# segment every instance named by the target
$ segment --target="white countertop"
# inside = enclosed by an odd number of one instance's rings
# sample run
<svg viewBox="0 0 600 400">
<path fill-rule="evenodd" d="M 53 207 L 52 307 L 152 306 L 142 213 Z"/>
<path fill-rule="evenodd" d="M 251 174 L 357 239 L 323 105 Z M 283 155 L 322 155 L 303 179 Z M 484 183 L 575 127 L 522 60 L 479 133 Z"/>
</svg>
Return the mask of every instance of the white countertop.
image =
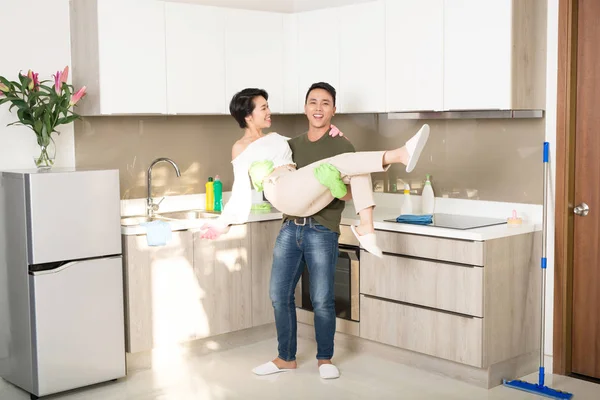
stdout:
<svg viewBox="0 0 600 400">
<path fill-rule="evenodd" d="M 376 229 L 388 231 L 422 235 L 464 240 L 482 241 L 522 234 L 541 230 L 541 224 L 524 223 L 520 226 L 510 227 L 506 225 L 501 225 L 465 230 L 442 228 L 410 224 L 387 222 L 383 220 L 396 218 L 400 213 L 399 208 L 393 207 L 388 208 L 376 206 L 374 216 L 374 225 Z M 212 219 L 196 219 L 194 220 L 180 220 L 168 221 L 173 231 L 184 230 L 196 230 Z M 248 222 L 257 222 L 282 219 L 282 213 L 274 209 L 270 212 L 258 211 L 252 211 Z M 343 212 L 341 225 L 351 225 L 360 222 L 353 207 L 350 203 Z M 121 226 L 122 235 L 142 235 L 146 233 L 146 228 L 139 225 L 133 226 Z"/>
</svg>

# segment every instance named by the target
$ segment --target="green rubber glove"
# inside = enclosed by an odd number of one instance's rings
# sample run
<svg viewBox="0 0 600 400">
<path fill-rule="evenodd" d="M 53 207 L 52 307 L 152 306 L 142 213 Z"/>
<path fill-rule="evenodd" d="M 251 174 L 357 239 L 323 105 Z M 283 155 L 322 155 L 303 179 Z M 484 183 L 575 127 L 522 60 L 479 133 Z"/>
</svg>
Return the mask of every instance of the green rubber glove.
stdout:
<svg viewBox="0 0 600 400">
<path fill-rule="evenodd" d="M 257 161 L 251 164 L 249 171 L 250 178 L 254 187 L 256 191 L 261 192 L 263 191 L 263 181 L 266 177 L 272 173 L 274 169 L 273 166 L 274 165 L 272 161 L 267 160 L 265 161 Z"/>
<path fill-rule="evenodd" d="M 338 169 L 331 164 L 327 163 L 323 163 L 314 169 L 314 174 L 318 181 L 323 185 L 327 187 L 335 198 L 340 198 L 344 197 L 347 193 L 347 188 L 341 178 L 341 175 Z"/>
</svg>

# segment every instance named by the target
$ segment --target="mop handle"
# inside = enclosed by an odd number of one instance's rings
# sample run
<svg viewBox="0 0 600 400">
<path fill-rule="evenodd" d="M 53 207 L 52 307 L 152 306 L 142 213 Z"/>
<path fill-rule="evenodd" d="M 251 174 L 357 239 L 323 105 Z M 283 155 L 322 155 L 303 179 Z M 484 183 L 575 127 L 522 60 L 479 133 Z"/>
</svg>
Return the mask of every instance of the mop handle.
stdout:
<svg viewBox="0 0 600 400">
<path fill-rule="evenodd" d="M 542 387 L 544 384 L 544 348 L 545 326 L 545 308 L 546 286 L 547 256 L 546 252 L 547 246 L 547 205 L 548 183 L 549 161 L 549 142 L 544 142 L 543 153 L 544 173 L 543 182 L 543 210 L 542 233 L 542 252 L 541 265 L 542 275 L 541 290 L 541 315 L 540 354 L 539 383 Z"/>
</svg>

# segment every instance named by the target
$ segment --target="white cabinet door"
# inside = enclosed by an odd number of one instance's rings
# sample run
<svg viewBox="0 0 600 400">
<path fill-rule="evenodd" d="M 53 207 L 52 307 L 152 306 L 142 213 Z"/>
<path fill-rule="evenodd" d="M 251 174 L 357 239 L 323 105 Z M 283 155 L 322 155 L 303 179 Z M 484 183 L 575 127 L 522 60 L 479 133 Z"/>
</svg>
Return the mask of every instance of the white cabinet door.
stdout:
<svg viewBox="0 0 600 400">
<path fill-rule="evenodd" d="M 434 110 L 438 111 L 443 109 L 444 67 L 443 59 L 444 49 L 443 27 L 444 17 L 444 0 L 387 0 L 386 5 L 386 69 L 387 111 L 415 111 Z"/>
<path fill-rule="evenodd" d="M 369 112 L 385 112 L 385 88 L 386 84 L 385 53 L 385 7 L 384 0 L 343 7 L 338 10 L 340 17 L 340 85 L 338 95 L 338 107 L 346 113 Z"/>
<path fill-rule="evenodd" d="M 339 27 L 339 11 L 335 8 L 330 8 L 300 13 L 298 15 L 298 90 L 300 99 L 304 105 L 305 94 L 312 84 L 318 82 L 328 82 L 339 92 L 340 74 L 340 52 Z M 338 105 L 337 112 L 345 111 Z"/>
<path fill-rule="evenodd" d="M 165 41 L 165 10 L 163 2 L 151 0 L 105 0 L 98 2 L 98 36 L 101 103 L 101 114 L 166 114 L 166 74 Z"/>
<path fill-rule="evenodd" d="M 444 0 L 444 108 L 448 110 L 467 109 L 511 109 L 512 37 L 512 0 Z"/>
<path fill-rule="evenodd" d="M 298 18 L 296 14 L 285 14 L 283 17 L 283 50 L 284 54 L 283 65 L 283 80 L 284 96 L 283 113 L 294 114 L 303 112 L 303 103 L 298 86 L 298 75 L 299 71 L 298 58 Z"/>
<path fill-rule="evenodd" d="M 225 95 L 225 10 L 221 8 L 169 2 L 166 6 L 166 46 L 167 68 L 167 105 L 169 114 L 228 114 L 228 102 Z"/>
<path fill-rule="evenodd" d="M 227 12 L 225 51 L 226 49 L 226 98 L 228 103 L 235 93 L 245 88 L 263 88 L 269 93 L 269 105 L 273 113 L 281 113 L 283 109 L 283 61 L 284 57 L 283 46 L 283 14 L 257 11 L 231 9 Z"/>
</svg>

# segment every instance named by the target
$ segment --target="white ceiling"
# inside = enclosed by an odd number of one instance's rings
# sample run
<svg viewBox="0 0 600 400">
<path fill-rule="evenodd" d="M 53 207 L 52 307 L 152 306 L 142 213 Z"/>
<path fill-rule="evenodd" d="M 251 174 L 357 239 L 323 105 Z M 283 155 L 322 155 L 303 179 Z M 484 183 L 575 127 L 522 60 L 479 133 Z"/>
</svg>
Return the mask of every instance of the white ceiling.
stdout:
<svg viewBox="0 0 600 400">
<path fill-rule="evenodd" d="M 323 8 L 327 8 L 372 1 L 375 0 L 163 0 L 170 2 L 190 3 L 235 8 L 289 13 L 305 11 Z"/>
</svg>

